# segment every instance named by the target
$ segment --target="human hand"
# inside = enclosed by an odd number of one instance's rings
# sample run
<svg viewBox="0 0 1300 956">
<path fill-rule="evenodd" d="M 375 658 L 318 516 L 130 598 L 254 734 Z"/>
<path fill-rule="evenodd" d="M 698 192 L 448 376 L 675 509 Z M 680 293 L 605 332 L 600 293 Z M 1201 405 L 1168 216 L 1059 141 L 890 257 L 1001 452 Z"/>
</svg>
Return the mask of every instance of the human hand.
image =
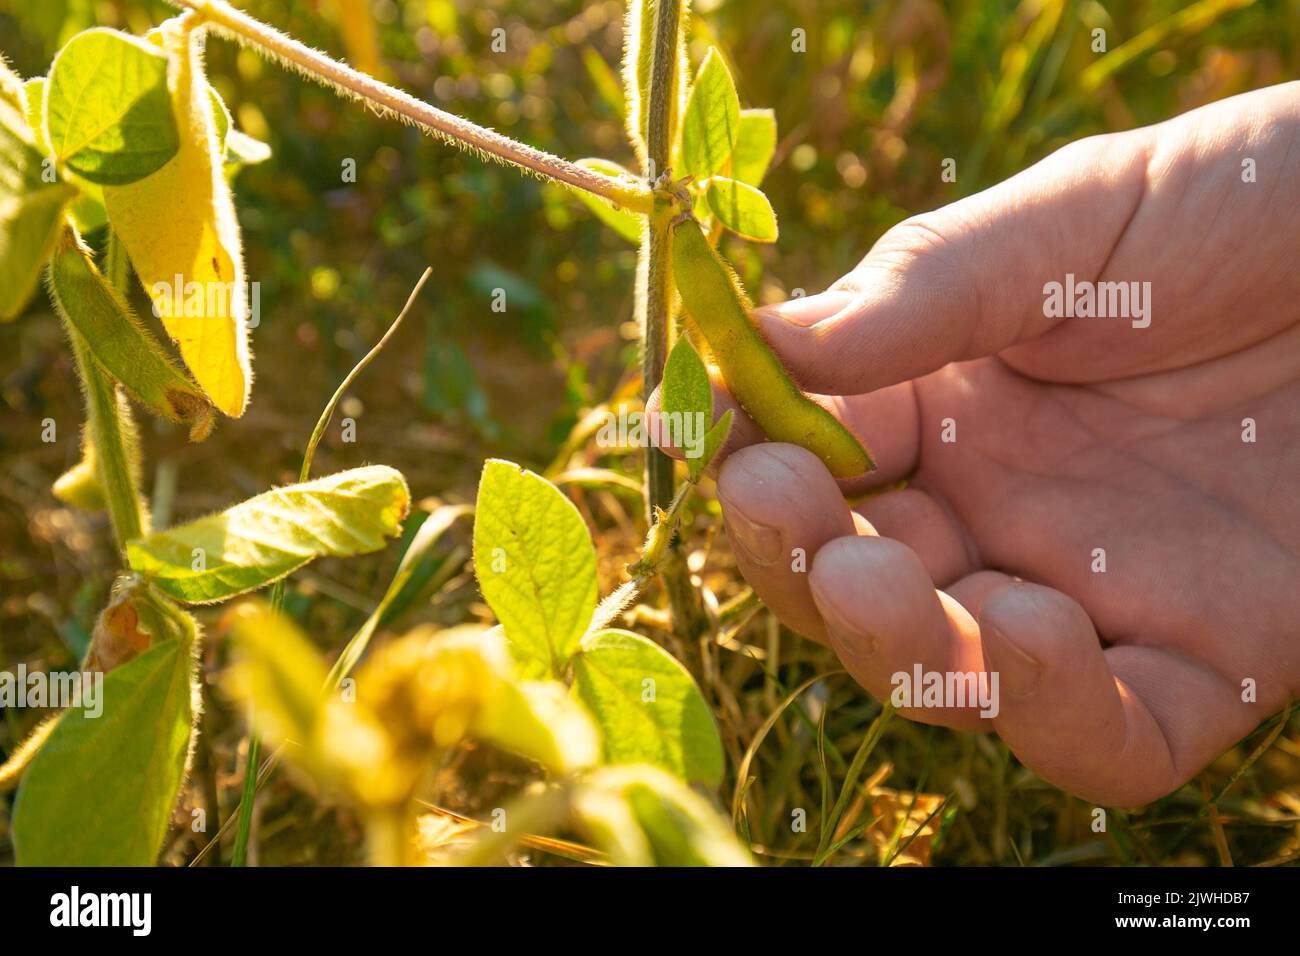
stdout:
<svg viewBox="0 0 1300 956">
<path fill-rule="evenodd" d="M 995 730 L 1026 765 L 1061 788 L 1098 802 L 1129 807 L 1176 789 L 1298 692 L 1300 681 L 1300 236 L 1300 85 L 1294 82 L 1216 103 L 1157 126 L 1079 141 L 993 189 L 904 222 L 887 233 L 855 269 L 824 293 L 759 310 L 754 318 L 802 387 L 818 395 L 871 446 L 880 469 L 862 481 L 837 483 L 815 456 L 795 446 L 766 443 L 753 423 L 739 416 L 717 489 L 740 568 L 765 603 L 795 632 L 829 643 L 855 678 L 876 697 L 888 699 L 897 672 L 997 672 L 1001 694 L 997 716 L 981 718 L 978 707 L 903 709 L 912 719 L 969 730 Z M 1149 283 L 1146 304 L 1120 319 L 1046 316 L 1045 284 L 1067 280 Z M 906 489 L 877 492 L 851 510 L 844 497 L 904 480 Z"/>
</svg>

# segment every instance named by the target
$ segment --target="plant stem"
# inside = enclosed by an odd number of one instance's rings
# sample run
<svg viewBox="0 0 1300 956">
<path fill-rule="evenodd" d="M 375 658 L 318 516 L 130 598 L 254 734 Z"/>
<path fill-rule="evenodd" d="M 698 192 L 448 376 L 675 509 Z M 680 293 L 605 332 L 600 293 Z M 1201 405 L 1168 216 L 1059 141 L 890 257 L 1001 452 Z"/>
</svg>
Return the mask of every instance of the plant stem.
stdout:
<svg viewBox="0 0 1300 956">
<path fill-rule="evenodd" d="M 124 551 L 126 542 L 144 534 L 143 509 L 137 486 L 137 465 L 134 434 L 129 408 L 119 398 L 117 385 L 93 357 L 85 340 L 65 318 L 65 325 L 71 342 L 78 371 L 85 390 L 90 439 L 95 449 L 97 477 L 102 487 L 119 551 Z M 115 233 L 110 230 L 108 238 L 108 261 L 110 265 L 110 279 L 120 292 L 126 292 L 125 256 Z"/>
<path fill-rule="evenodd" d="M 639 317 L 643 336 L 643 387 L 645 399 L 660 384 L 672 339 L 673 277 L 671 267 L 671 221 L 678 209 L 664 191 L 658 193 L 642 243 L 638 283 L 645 283 L 636 300 L 645 313 Z M 648 93 L 646 137 L 650 177 L 660 186 L 670 182 L 670 166 L 675 125 L 682 5 L 681 0 L 659 0 L 654 13 L 653 36 L 641 40 L 652 43 L 652 60 Z M 675 631 L 689 638 L 697 637 L 708 626 L 680 550 L 675 530 L 661 564 Z M 658 448 L 647 449 L 645 481 L 648 521 L 652 527 L 660 511 L 670 511 L 675 498 L 674 462 Z"/>
<path fill-rule="evenodd" d="M 651 189 L 634 181 L 615 179 L 517 141 L 438 108 L 310 48 L 220 0 L 167 0 L 172 6 L 196 12 L 222 34 L 251 45 L 261 52 L 303 72 L 309 77 L 344 94 L 357 97 L 381 113 L 394 114 L 461 148 L 487 155 L 552 180 L 598 195 L 631 211 L 648 214 L 652 207 Z"/>
<path fill-rule="evenodd" d="M 675 117 L 678 94 L 677 87 L 682 6 L 681 0 L 658 0 L 654 25 L 650 85 L 648 93 L 647 152 L 651 166 L 650 179 L 658 179 L 669 170 L 672 144 L 675 131 Z"/>
<path fill-rule="evenodd" d="M 124 551 L 126 542 L 143 535 L 143 524 L 139 497 L 133 473 L 134 469 L 128 446 L 129 439 L 121 417 L 124 411 L 119 402 L 116 386 L 91 355 L 87 344 L 78 332 L 69 327 L 68 331 L 72 344 L 79 373 L 85 387 L 90 435 L 96 451 L 97 474 L 103 490 L 119 551 Z"/>
<path fill-rule="evenodd" d="M 672 289 L 670 221 L 674 210 L 661 194 L 657 199 L 639 251 L 644 265 L 638 272 L 638 281 L 646 284 L 638 301 L 645 314 L 640 317 L 643 339 L 643 391 L 646 398 L 660 384 L 670 345 Z M 670 161 L 676 88 L 681 0 L 659 0 L 655 12 L 653 36 L 641 38 L 652 45 L 651 73 L 648 92 L 646 138 L 649 164 L 648 177 L 656 181 L 666 177 Z M 652 447 L 648 451 L 646 462 L 646 496 L 649 522 L 652 526 L 660 510 L 667 511 L 674 496 L 673 462 L 661 450 Z"/>
<path fill-rule="evenodd" d="M 646 400 L 661 381 L 669 349 L 672 278 L 670 258 L 671 240 L 668 228 L 672 210 L 665 206 L 652 213 L 647 233 L 643 238 L 641 253 L 646 260 L 646 267 L 640 270 L 638 279 L 645 282 L 644 292 L 638 298 L 645 311 L 642 322 L 643 348 L 642 364 L 643 396 Z M 651 445 L 647 450 L 646 465 L 646 497 L 648 520 L 652 526 L 660 511 L 667 511 L 674 497 L 674 462 L 660 449 Z"/>
</svg>

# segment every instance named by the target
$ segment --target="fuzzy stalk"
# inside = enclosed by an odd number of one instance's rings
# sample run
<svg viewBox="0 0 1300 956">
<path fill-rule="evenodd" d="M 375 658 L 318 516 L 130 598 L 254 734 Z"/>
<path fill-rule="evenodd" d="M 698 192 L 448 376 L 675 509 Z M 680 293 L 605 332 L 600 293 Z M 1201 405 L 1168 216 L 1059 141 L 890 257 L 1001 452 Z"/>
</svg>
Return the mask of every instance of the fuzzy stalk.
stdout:
<svg viewBox="0 0 1300 956">
<path fill-rule="evenodd" d="M 220 0 L 167 0 L 172 6 L 197 13 L 218 33 L 237 40 L 346 96 L 358 98 L 379 113 L 404 119 L 450 144 L 521 168 L 542 177 L 598 195 L 636 213 L 649 213 L 653 200 L 649 188 L 628 179 L 615 179 L 520 142 L 435 107 L 305 45 Z"/>
<path fill-rule="evenodd" d="M 138 491 L 139 455 L 134 426 L 129 407 L 119 396 L 117 385 L 98 363 L 90 351 L 89 346 L 67 317 L 63 316 L 64 324 L 72 346 L 77 367 L 86 398 L 89 438 L 96 452 L 96 474 L 103 491 L 119 551 L 124 551 L 126 542 L 144 535 L 146 522 L 145 511 Z M 108 241 L 108 255 L 110 262 L 116 257 L 124 258 L 116 235 L 110 231 Z"/>
<path fill-rule="evenodd" d="M 643 388 L 646 399 L 661 382 L 672 336 L 671 318 L 673 287 L 671 260 L 671 220 L 674 209 L 663 191 L 659 193 L 642 239 L 638 282 L 645 282 L 643 293 L 637 297 L 643 341 Z M 671 156 L 678 73 L 678 54 L 682 14 L 682 0 L 659 0 L 655 7 L 652 36 L 641 38 L 652 45 L 650 78 L 645 107 L 647 115 L 645 131 L 650 178 L 666 182 Z M 652 526 L 660 512 L 667 512 L 675 495 L 673 461 L 657 448 L 649 448 L 646 460 L 646 475 L 648 519 Z"/>
<path fill-rule="evenodd" d="M 660 384 L 673 336 L 672 317 L 674 288 L 671 261 L 671 221 L 677 210 L 665 187 L 656 192 L 654 209 L 642 239 L 638 282 L 645 284 L 637 297 L 643 340 L 643 388 L 645 398 Z M 677 102 L 683 9 L 682 0 L 658 0 L 653 20 L 652 55 L 645 131 L 649 172 L 663 188 L 669 181 Z M 692 639 L 703 632 L 708 624 L 680 551 L 679 539 L 674 529 L 661 568 L 675 632 Z M 647 448 L 645 473 L 648 520 L 652 527 L 661 514 L 669 512 L 676 497 L 674 462 L 658 448 Z"/>
</svg>

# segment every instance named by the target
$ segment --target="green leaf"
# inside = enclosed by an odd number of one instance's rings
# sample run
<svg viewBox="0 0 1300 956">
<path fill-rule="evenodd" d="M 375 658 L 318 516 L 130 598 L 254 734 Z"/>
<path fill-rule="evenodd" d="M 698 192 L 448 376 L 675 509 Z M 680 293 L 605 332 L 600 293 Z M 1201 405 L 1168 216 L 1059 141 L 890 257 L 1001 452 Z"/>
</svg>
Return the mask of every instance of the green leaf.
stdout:
<svg viewBox="0 0 1300 956">
<path fill-rule="evenodd" d="M 696 478 L 707 463 L 704 440 L 706 432 L 713 420 L 713 391 L 705 365 L 684 334 L 678 339 L 666 363 L 663 375 L 661 394 L 661 412 L 668 416 L 665 424 L 673 435 L 682 439 L 680 444 L 685 454 L 691 478 Z"/>
<path fill-rule="evenodd" d="M 474 562 L 482 594 L 501 623 L 525 677 L 560 676 L 591 621 L 597 594 L 595 556 L 590 534 L 579 512 L 563 493 L 541 477 L 510 462 L 494 459 L 486 461 L 479 487 L 474 532 Z"/>
<path fill-rule="evenodd" d="M 728 409 L 705 435 L 703 454 L 700 459 L 702 463 L 699 467 L 701 471 L 712 463 L 718 452 L 724 445 L 732 427 L 734 416 L 734 409 Z"/>
<path fill-rule="evenodd" d="M 271 156 L 270 147 L 265 143 L 234 128 L 229 110 L 216 89 L 209 85 L 208 89 L 217 140 L 217 154 L 222 157 L 224 173 L 229 179 L 244 166 L 262 163 Z"/>
<path fill-rule="evenodd" d="M 721 742 L 709 708 L 689 672 L 673 656 L 653 642 L 630 632 L 610 629 L 586 636 L 573 662 L 574 678 L 572 692 L 596 717 L 605 742 L 605 758 L 610 763 L 648 763 L 668 771 L 681 779 L 715 788 L 720 783 L 723 766 Z"/>
<path fill-rule="evenodd" d="M 49 142 L 57 159 L 75 172 L 95 183 L 121 185 L 142 179 L 165 165 L 179 150 L 179 136 L 167 86 L 168 58 L 157 46 L 111 29 L 95 28 L 74 36 L 54 59 L 45 93 L 45 119 Z"/>
<path fill-rule="evenodd" d="M 345 471 L 325 478 L 275 489 L 247 500 L 220 513 L 127 543 L 127 558 L 132 569 L 151 580 L 166 595 L 187 603 L 213 603 L 270 584 L 321 556 L 346 556 L 375 552 L 385 546 L 385 539 L 398 534 L 409 507 L 409 492 L 402 474 L 387 466 L 369 466 Z"/>
<path fill-rule="evenodd" d="M 582 190 L 574 189 L 574 193 L 601 221 L 612 228 L 621 236 L 630 242 L 639 243 L 642 234 L 643 217 L 616 206 L 604 199 Z M 577 161 L 578 165 L 615 178 L 634 178 L 630 172 L 618 164 L 608 160 L 597 158 L 588 158 Z"/>
<path fill-rule="evenodd" d="M 727 178 L 715 177 L 708 182 L 707 195 L 710 207 L 724 225 L 733 232 L 744 238 L 761 242 L 775 242 L 778 235 L 776 216 L 766 196 L 755 187 Z"/>
<path fill-rule="evenodd" d="M 216 89 L 208 84 L 207 90 L 212 108 L 214 127 L 217 143 L 217 152 L 224 155 L 227 137 L 232 127 L 232 121 L 230 113 L 224 101 Z"/>
<path fill-rule="evenodd" d="M 770 165 L 777 143 L 777 124 L 774 112 L 769 109 L 743 109 L 740 114 L 738 138 L 731 158 L 731 178 L 755 187 L 759 186 Z"/>
<path fill-rule="evenodd" d="M 674 777 L 651 766 L 633 765 L 602 768 L 588 775 L 574 794 L 574 809 L 579 827 L 618 865 L 697 866 L 741 867 L 753 865 L 728 823 L 708 800 Z"/>
<path fill-rule="evenodd" d="M 45 181 L 43 159 L 20 108 L 0 99 L 0 319 L 11 319 L 21 312 L 37 286 L 41 273 L 57 239 L 67 205 L 75 197 L 75 189 L 67 183 Z"/>
<path fill-rule="evenodd" d="M 216 413 L 208 399 L 165 353 L 160 345 L 135 317 L 120 293 L 111 287 L 93 263 L 90 253 L 70 226 L 65 227 L 50 264 L 49 275 L 51 296 L 64 320 L 81 334 L 98 363 L 139 401 L 157 415 L 189 425 L 191 440 L 200 440 L 210 432 Z"/>
<path fill-rule="evenodd" d="M 195 631 L 192 619 L 171 608 L 178 636 L 161 642 L 104 676 L 101 692 L 102 716 L 92 717 L 85 707 L 68 710 L 25 771 L 14 813 L 14 841 L 17 863 L 28 866 L 152 866 L 160 851 L 184 773 L 191 734 L 191 651 Z"/>
<path fill-rule="evenodd" d="M 738 96 L 729 70 L 717 49 L 711 47 L 692 86 L 683 121 L 682 144 L 686 171 L 701 181 L 724 171 L 735 147 L 739 133 L 740 111 Z"/>
<path fill-rule="evenodd" d="M 78 194 L 68 213 L 79 233 L 84 236 L 101 228 L 107 224 L 107 218 L 102 187 L 68 170 L 64 170 L 64 178 L 77 189 Z M 45 88 L 48 81 L 44 76 L 27 80 L 24 88 L 26 96 L 26 116 L 31 130 L 36 139 L 39 150 L 48 156 L 52 151 L 45 139 Z"/>
</svg>

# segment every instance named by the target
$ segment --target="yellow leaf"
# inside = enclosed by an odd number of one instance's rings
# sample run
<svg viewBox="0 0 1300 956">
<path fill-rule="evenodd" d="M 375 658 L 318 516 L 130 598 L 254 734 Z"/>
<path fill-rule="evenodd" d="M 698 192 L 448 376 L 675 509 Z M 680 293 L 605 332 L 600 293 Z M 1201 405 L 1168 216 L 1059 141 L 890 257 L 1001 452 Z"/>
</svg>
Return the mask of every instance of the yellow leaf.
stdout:
<svg viewBox="0 0 1300 956">
<path fill-rule="evenodd" d="M 162 24 L 158 38 L 171 57 L 167 80 L 181 138 L 178 152 L 169 162 L 150 176 L 125 186 L 105 186 L 104 193 L 110 221 L 125 246 L 135 270 L 196 381 L 223 412 L 236 417 L 244 413 L 252 381 L 247 336 L 248 300 L 239 229 L 229 185 L 224 177 L 212 103 L 202 66 L 202 35 L 191 18 L 183 16 Z"/>
</svg>

